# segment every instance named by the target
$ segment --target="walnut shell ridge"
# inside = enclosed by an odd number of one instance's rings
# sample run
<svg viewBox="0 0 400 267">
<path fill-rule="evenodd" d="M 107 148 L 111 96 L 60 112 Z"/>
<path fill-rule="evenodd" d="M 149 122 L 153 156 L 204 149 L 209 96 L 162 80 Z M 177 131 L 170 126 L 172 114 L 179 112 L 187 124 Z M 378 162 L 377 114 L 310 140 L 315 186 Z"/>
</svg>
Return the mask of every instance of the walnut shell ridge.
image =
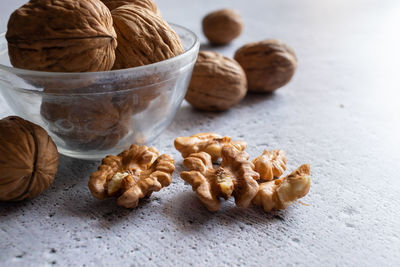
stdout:
<svg viewBox="0 0 400 267">
<path fill-rule="evenodd" d="M 236 51 L 234 58 L 243 68 L 246 73 L 249 91 L 260 92 L 272 92 L 285 85 L 290 81 L 294 74 L 297 67 L 297 58 L 292 48 L 278 40 L 269 39 L 264 41 L 251 43 L 245 45 Z"/>
<path fill-rule="evenodd" d="M 15 11 L 10 17 L 6 36 L 8 45 L 10 60 L 12 65 L 19 68 L 42 71 L 61 72 L 79 72 L 102 71 L 110 70 L 114 63 L 115 57 L 115 49 L 117 45 L 116 36 L 113 26 L 111 14 L 107 7 L 99 0 L 66 0 L 62 1 L 40 0 L 32 0 Z"/>
<path fill-rule="evenodd" d="M 130 4 L 139 7 L 150 10 L 156 14 L 160 14 L 160 12 L 154 0 L 100 0 L 111 10 L 113 10 L 121 6 Z"/>
<path fill-rule="evenodd" d="M 214 52 L 205 51 L 201 51 L 195 64 L 191 80 L 185 99 L 194 107 L 202 110 L 211 111 L 223 111 L 228 109 L 241 101 L 245 96 L 247 92 L 247 82 L 245 73 L 241 66 L 234 60 Z"/>
<path fill-rule="evenodd" d="M 49 187 L 52 183 L 57 170 L 58 162 L 58 152 L 56 146 L 44 129 L 37 125 L 16 116 L 12 116 L 0 120 L 0 153 L 3 157 L 0 161 L 0 201 L 19 201 L 28 198 L 33 198 L 37 196 Z"/>
<path fill-rule="evenodd" d="M 114 23 L 114 27 L 117 34 L 118 45 L 116 51 L 116 58 L 113 69 L 123 69 L 151 64 L 171 58 L 183 53 L 184 49 L 179 37 L 163 18 L 146 9 L 129 5 L 125 5 L 111 11 Z"/>
</svg>

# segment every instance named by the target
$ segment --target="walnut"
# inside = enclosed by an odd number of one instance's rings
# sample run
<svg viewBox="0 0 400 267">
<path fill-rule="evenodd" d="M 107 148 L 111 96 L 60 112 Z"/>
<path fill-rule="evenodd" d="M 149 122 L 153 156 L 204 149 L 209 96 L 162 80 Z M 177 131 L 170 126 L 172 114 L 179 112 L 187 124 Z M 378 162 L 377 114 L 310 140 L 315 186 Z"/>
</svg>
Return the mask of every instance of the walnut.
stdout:
<svg viewBox="0 0 400 267">
<path fill-rule="evenodd" d="M 243 22 L 241 17 L 236 11 L 229 9 L 221 9 L 213 12 L 209 14 L 203 19 L 202 24 L 204 34 L 211 43 L 219 45 L 227 44 L 236 38 L 242 33 L 243 27 Z"/>
<path fill-rule="evenodd" d="M 55 144 L 42 127 L 16 116 L 12 116 L 0 120 L 0 153 L 2 158 L 0 162 L 0 201 L 19 201 L 28 198 L 33 198 L 39 195 L 51 185 L 57 172 L 58 160 L 58 152 Z"/>
<path fill-rule="evenodd" d="M 127 208 L 136 208 L 141 198 L 151 196 L 152 192 L 157 191 L 171 184 L 171 175 L 175 168 L 173 159 L 170 155 L 164 154 L 160 156 L 155 148 L 143 146 L 132 145 L 129 149 L 124 151 L 117 156 L 107 156 L 102 162 L 97 171 L 92 174 L 89 181 L 89 188 L 93 196 L 99 199 L 111 197 L 117 197 L 117 204 Z"/>
<path fill-rule="evenodd" d="M 265 181 L 269 181 L 280 177 L 286 169 L 286 153 L 282 150 L 274 150 L 269 153 L 266 149 L 263 154 L 252 161 L 255 166 L 255 170 L 260 174 L 260 178 Z"/>
<path fill-rule="evenodd" d="M 194 107 L 202 110 L 213 111 L 223 111 L 228 109 L 241 101 L 245 96 L 247 92 L 247 83 L 245 74 L 241 66 L 234 60 L 214 52 L 209 52 L 201 51 L 195 64 L 191 80 L 185 99 Z"/>
<path fill-rule="evenodd" d="M 160 14 L 160 12 L 154 0 L 101 0 L 111 11 L 121 6 L 129 4 L 132 4 L 139 7 L 150 10 L 156 14 Z"/>
<path fill-rule="evenodd" d="M 6 37 L 8 42 L 8 47 L 11 64 L 16 67 L 33 70 L 59 72 L 82 72 L 110 70 L 114 63 L 115 57 L 115 49 L 117 45 L 116 34 L 113 28 L 111 14 L 107 7 L 99 0 L 67 0 L 63 1 L 41 0 L 31 0 L 13 13 L 9 19 Z"/>
<path fill-rule="evenodd" d="M 222 162 L 220 167 L 214 170 L 210 155 L 205 152 L 195 153 L 186 158 L 183 163 L 191 171 L 185 171 L 180 174 L 181 178 L 193 186 L 192 188 L 209 211 L 218 211 L 220 207 L 220 198 L 228 199 L 233 194 L 237 206 L 242 207 L 247 207 L 258 192 L 258 184 L 259 174 L 253 171 L 254 165 L 248 160 L 249 156 L 246 152 L 240 151 L 232 146 L 224 146 L 222 149 Z"/>
<path fill-rule="evenodd" d="M 130 113 L 114 103 L 112 97 L 107 95 L 95 96 L 76 96 L 72 95 L 71 97 L 55 98 L 51 96 L 43 98 L 41 108 L 41 114 L 43 118 L 49 125 L 49 130 L 58 136 L 70 147 L 76 149 L 108 149 L 114 147 L 122 137 L 126 135 L 130 127 Z"/>
<path fill-rule="evenodd" d="M 282 42 L 277 40 L 267 40 L 262 42 L 249 43 L 237 50 L 234 57 L 245 70 L 247 78 L 249 90 L 257 92 L 272 92 L 288 83 L 294 75 L 297 65 L 297 59 L 293 50 L 288 46 Z"/>
<path fill-rule="evenodd" d="M 232 145 L 241 152 L 247 147 L 247 143 L 243 141 L 232 141 L 230 136 L 223 136 L 213 133 L 199 133 L 188 137 L 179 137 L 175 139 L 174 144 L 175 148 L 182 154 L 182 157 L 186 158 L 191 154 L 201 152 L 205 152 L 209 154 L 213 162 L 217 162 L 221 157 L 222 147 L 225 145 Z"/>
<path fill-rule="evenodd" d="M 158 15 L 146 9 L 130 5 L 124 5 L 111 11 L 114 22 L 114 27 L 117 34 L 118 45 L 116 51 L 116 58 L 113 69 L 119 69 L 128 68 L 150 64 L 165 60 L 183 53 L 184 49 L 179 37 L 169 25 Z"/>
<path fill-rule="evenodd" d="M 265 182 L 260 184 L 258 193 L 253 200 L 252 203 L 258 206 L 263 206 L 264 210 L 268 212 L 272 210 L 281 210 L 285 209 L 298 199 L 306 196 L 309 191 L 310 187 L 310 166 L 306 164 L 301 166 L 296 170 L 286 177 L 271 181 Z"/>
</svg>

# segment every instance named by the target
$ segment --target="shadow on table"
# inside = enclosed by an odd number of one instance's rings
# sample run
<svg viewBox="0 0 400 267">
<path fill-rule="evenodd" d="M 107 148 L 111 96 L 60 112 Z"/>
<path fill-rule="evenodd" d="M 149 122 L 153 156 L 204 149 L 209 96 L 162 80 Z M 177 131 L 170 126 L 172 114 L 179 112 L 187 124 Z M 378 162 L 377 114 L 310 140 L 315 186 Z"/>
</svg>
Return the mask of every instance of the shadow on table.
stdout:
<svg viewBox="0 0 400 267">
<path fill-rule="evenodd" d="M 248 109 L 252 108 L 258 105 L 267 105 L 271 102 L 275 101 L 275 99 L 280 97 L 279 94 L 269 94 L 249 93 L 240 103 L 230 109 L 226 111 L 220 112 L 216 112 L 202 111 L 193 107 L 189 105 L 182 105 L 177 112 L 173 122 L 169 127 L 169 130 L 177 133 L 178 134 L 183 131 L 192 132 L 192 126 L 195 125 L 199 126 L 211 124 L 212 120 L 220 120 L 226 117 L 231 119 L 233 114 L 235 118 L 240 118 L 242 115 L 242 111 Z M 210 131 L 215 131 L 218 129 L 210 129 Z M 276 108 L 271 105 L 271 109 Z"/>
<path fill-rule="evenodd" d="M 268 213 L 264 212 L 261 208 L 255 207 L 250 207 L 246 209 L 236 207 L 232 198 L 227 201 L 221 200 L 221 209 L 216 212 L 209 212 L 198 199 L 195 193 L 191 191 L 187 191 L 185 192 L 179 193 L 173 198 L 172 203 L 169 204 L 170 208 L 166 210 L 165 215 L 171 218 L 179 231 L 196 234 L 199 232 L 215 231 L 215 227 L 228 227 L 237 226 L 237 230 L 241 231 L 245 231 L 246 227 L 255 227 L 260 224 L 264 228 L 266 224 L 275 224 L 285 221 L 288 210 L 284 212 L 276 211 Z"/>
</svg>

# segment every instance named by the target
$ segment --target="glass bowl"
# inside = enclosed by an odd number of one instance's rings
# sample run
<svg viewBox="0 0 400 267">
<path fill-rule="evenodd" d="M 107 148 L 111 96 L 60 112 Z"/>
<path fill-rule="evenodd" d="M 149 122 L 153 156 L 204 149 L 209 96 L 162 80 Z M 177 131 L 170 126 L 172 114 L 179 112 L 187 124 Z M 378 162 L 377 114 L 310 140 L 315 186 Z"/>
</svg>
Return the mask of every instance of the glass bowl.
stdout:
<svg viewBox="0 0 400 267">
<path fill-rule="evenodd" d="M 185 96 L 199 48 L 199 41 L 196 35 L 188 29 L 177 25 L 171 24 L 181 39 L 185 49 L 184 53 L 173 58 L 149 65 L 121 70 L 98 72 L 76 73 L 64 73 L 33 71 L 11 67 L 9 60 L 5 34 L 0 34 L 0 91 L 3 96 L 15 114 L 42 126 L 49 134 L 56 144 L 60 153 L 71 157 L 85 159 L 99 159 L 109 154 L 117 154 L 134 143 L 139 144 L 149 143 L 159 136 L 172 121 Z"/>
</svg>

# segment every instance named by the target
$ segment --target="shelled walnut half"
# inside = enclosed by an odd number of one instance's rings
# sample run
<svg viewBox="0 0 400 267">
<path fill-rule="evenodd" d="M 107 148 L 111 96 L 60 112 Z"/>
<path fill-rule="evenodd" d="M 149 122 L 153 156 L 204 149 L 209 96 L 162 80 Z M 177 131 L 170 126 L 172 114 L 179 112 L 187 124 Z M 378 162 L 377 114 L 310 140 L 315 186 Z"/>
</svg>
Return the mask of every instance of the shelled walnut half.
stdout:
<svg viewBox="0 0 400 267">
<path fill-rule="evenodd" d="M 214 162 L 218 161 L 221 157 L 222 146 L 230 144 L 240 151 L 244 151 L 247 146 L 247 143 L 243 141 L 232 141 L 232 138 L 228 136 L 223 136 L 213 133 L 199 133 L 188 137 L 179 137 L 175 139 L 174 144 L 175 148 L 182 154 L 182 157 L 186 158 L 191 154 L 201 152 L 206 152 L 211 156 L 211 160 Z"/>
<path fill-rule="evenodd" d="M 286 153 L 282 150 L 277 150 L 269 151 L 265 150 L 262 155 L 256 158 L 252 161 L 255 166 L 255 170 L 260 174 L 260 178 L 265 181 L 269 181 L 280 177 L 286 169 Z"/>
<path fill-rule="evenodd" d="M 145 146 L 132 145 L 129 149 L 124 151 L 117 156 L 107 156 L 102 162 L 97 171 L 92 174 L 89 181 L 89 188 L 93 196 L 99 199 L 113 197 L 117 197 L 117 204 L 127 208 L 136 208 L 141 198 L 148 197 L 155 191 L 159 191 L 164 187 L 169 186 L 171 182 L 171 176 L 175 168 L 173 159 L 170 155 L 164 154 L 159 156 L 157 149 Z"/>
<path fill-rule="evenodd" d="M 310 187 L 311 180 L 310 175 L 310 165 L 304 164 L 296 170 L 286 177 L 266 182 L 260 184 L 258 193 L 253 200 L 252 203 L 258 206 L 262 206 L 266 212 L 273 210 L 281 210 L 285 209 L 298 199 L 306 196 L 309 191 Z"/>
<path fill-rule="evenodd" d="M 212 164 L 211 156 L 205 152 L 195 153 L 186 158 L 183 163 L 191 171 L 185 171 L 181 173 L 181 178 L 190 184 L 203 204 L 211 211 L 216 211 L 220 209 L 220 198 L 228 199 L 232 195 L 234 196 L 236 205 L 240 207 L 248 207 L 251 201 L 258 192 L 258 184 L 259 174 L 253 170 L 253 164 L 248 160 L 249 156 L 246 152 L 240 151 L 232 146 L 224 146 L 222 149 L 222 162 L 220 167 L 215 170 Z"/>
</svg>

